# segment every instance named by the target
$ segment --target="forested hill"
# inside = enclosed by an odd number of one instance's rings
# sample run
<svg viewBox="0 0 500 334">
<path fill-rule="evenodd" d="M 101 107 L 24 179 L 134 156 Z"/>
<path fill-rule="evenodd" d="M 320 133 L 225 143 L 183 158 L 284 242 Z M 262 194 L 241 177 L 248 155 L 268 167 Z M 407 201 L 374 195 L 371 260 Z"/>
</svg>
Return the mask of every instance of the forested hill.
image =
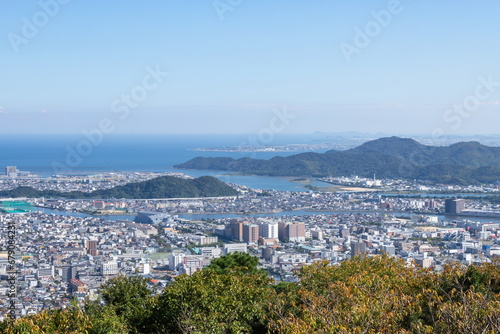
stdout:
<svg viewBox="0 0 500 334">
<path fill-rule="evenodd" d="M 263 160 L 247 158 L 236 159 L 230 158 L 210 158 L 198 157 L 179 165 L 175 168 L 193 169 L 219 170 L 258 175 L 281 176 L 312 176 L 316 177 L 335 176 L 347 176 L 356 175 L 366 177 L 388 178 L 419 179 L 454 184 L 466 184 L 489 183 L 500 180 L 500 147 L 489 147 L 476 142 L 463 142 L 447 146 L 431 146 L 423 145 L 412 139 L 395 137 L 388 137 L 367 142 L 355 148 L 344 151 L 331 150 L 324 153 L 303 153 L 286 157 L 275 157 L 268 160 Z"/>
<path fill-rule="evenodd" d="M 139 199 L 166 198 L 216 197 L 227 196 L 234 196 L 239 195 L 237 191 L 218 179 L 210 176 L 204 176 L 193 179 L 186 179 L 170 176 L 163 176 L 150 180 L 118 186 L 110 189 L 98 190 L 88 193 L 78 191 L 70 192 L 44 191 L 36 190 L 30 187 L 21 187 L 8 191 L 0 191 L 0 197 L 11 197 L 9 198 L 25 197 L 82 198 L 116 198 Z"/>
</svg>

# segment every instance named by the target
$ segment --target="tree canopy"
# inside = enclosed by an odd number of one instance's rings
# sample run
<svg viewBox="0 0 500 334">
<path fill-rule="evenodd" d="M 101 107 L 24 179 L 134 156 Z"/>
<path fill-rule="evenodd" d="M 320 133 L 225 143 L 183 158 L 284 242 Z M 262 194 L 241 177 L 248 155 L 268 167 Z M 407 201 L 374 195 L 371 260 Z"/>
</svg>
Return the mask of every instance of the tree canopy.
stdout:
<svg viewBox="0 0 500 334">
<path fill-rule="evenodd" d="M 212 260 L 210 264 L 207 268 L 213 270 L 218 273 L 230 273 L 236 271 L 242 273 L 264 273 L 263 270 L 258 269 L 258 258 L 243 252 L 234 252 L 227 255 Z"/>
<path fill-rule="evenodd" d="M 135 277 L 119 277 L 108 282 L 101 289 L 102 303 L 88 301 L 82 309 L 75 304 L 68 309 L 46 311 L 12 321 L 7 320 L 0 323 L 0 332 L 9 334 L 18 333 L 50 334 L 55 333 L 119 334 L 124 333 L 388 333 L 436 333 L 449 334 L 500 333 L 500 260 L 495 257 L 491 263 L 467 266 L 456 263 L 448 264 L 439 272 L 412 266 L 402 260 L 385 255 L 372 257 L 356 257 L 338 264 L 320 261 L 304 266 L 296 272 L 298 283 L 277 283 L 256 268 L 256 260 L 250 256 L 234 253 L 214 261 L 212 265 L 190 276 L 184 275 L 178 277 L 158 295 L 149 288 L 148 280 Z"/>
</svg>

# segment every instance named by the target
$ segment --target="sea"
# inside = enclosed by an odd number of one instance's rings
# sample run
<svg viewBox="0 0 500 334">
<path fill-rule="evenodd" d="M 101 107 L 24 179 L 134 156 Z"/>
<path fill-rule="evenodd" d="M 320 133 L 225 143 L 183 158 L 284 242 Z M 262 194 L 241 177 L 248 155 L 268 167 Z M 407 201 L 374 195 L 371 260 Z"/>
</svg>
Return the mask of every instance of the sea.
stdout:
<svg viewBox="0 0 500 334">
<path fill-rule="evenodd" d="M 90 174 L 102 172 L 180 172 L 195 177 L 206 175 L 215 176 L 223 181 L 247 186 L 253 189 L 274 189 L 284 191 L 306 191 L 302 183 L 292 182 L 293 178 L 286 178 L 229 174 L 222 171 L 209 171 L 174 169 L 173 165 L 180 164 L 198 156 L 207 157 L 220 157 L 268 159 L 277 156 L 286 156 L 299 153 L 301 151 L 275 152 L 241 152 L 197 151 L 193 149 L 224 147 L 246 145 L 253 143 L 264 145 L 307 144 L 318 143 L 318 135 L 273 135 L 272 140 L 253 134 L 211 135 L 207 134 L 143 135 L 81 135 L 0 135 L 0 167 L 15 166 L 20 170 L 46 177 L 57 174 Z M 323 182 L 311 180 L 313 186 L 326 186 Z M 314 152 L 322 153 L 327 150 L 318 150 Z"/>
</svg>

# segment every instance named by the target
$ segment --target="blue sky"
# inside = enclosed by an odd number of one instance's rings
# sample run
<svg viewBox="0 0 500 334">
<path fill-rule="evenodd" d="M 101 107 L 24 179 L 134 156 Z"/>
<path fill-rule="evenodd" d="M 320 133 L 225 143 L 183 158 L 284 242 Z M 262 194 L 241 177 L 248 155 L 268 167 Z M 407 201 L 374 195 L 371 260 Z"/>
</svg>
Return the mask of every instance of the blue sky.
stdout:
<svg viewBox="0 0 500 334">
<path fill-rule="evenodd" d="M 288 133 L 356 131 L 374 133 L 381 132 L 397 134 L 485 134 L 498 133 L 500 101 L 500 45 L 498 41 L 500 2 L 491 0 L 481 2 L 413 0 L 390 1 L 206 0 L 95 1 L 61 0 L 2 0 L 0 7 L 0 133 L 75 133 L 98 128 L 103 120 L 111 121 L 110 131 L 121 133 L 255 133 L 270 127 L 278 111 L 292 116 L 273 130 Z M 135 94 L 132 103 L 126 104 L 124 96 Z M 162 73 L 156 82 L 150 73 L 156 71 Z"/>
</svg>

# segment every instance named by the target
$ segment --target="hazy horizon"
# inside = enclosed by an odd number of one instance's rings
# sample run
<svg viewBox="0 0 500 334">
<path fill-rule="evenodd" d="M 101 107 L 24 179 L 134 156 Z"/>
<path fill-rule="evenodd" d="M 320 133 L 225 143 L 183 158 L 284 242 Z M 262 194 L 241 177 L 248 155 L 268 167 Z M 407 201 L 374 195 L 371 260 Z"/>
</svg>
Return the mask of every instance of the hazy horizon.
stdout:
<svg viewBox="0 0 500 334">
<path fill-rule="evenodd" d="M 479 135 L 499 133 L 498 127 L 500 102 L 500 46 L 494 42 L 499 25 L 497 14 L 500 3 L 492 1 L 480 5 L 468 2 L 442 1 L 438 3 L 406 0 L 342 2 L 328 1 L 297 2 L 239 1 L 216 0 L 207 2 L 160 1 L 138 2 L 111 2 L 52 0 L 7 1 L 0 4 L 0 44 L 4 50 L 0 64 L 0 114 L 1 134 L 76 133 L 100 129 L 107 133 L 271 133 L 358 132 L 364 133 L 417 134 L 438 137 L 450 135 Z"/>
</svg>

